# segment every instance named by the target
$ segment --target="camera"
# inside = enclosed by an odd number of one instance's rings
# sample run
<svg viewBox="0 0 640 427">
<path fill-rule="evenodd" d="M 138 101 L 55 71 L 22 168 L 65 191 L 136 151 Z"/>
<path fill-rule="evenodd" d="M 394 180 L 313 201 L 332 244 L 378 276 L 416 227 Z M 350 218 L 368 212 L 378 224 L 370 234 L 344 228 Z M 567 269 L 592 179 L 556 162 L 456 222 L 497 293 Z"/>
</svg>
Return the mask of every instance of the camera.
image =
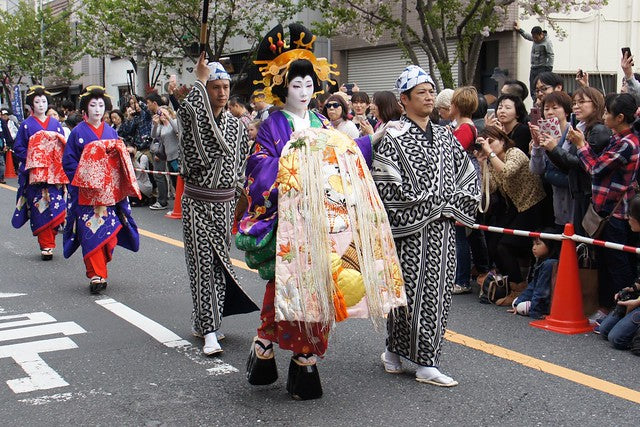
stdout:
<svg viewBox="0 0 640 427">
<path fill-rule="evenodd" d="M 482 144 L 478 143 L 479 142 L 475 142 L 472 144 L 472 148 L 473 150 L 482 151 Z"/>
<path fill-rule="evenodd" d="M 626 301 L 638 298 L 640 295 L 640 291 L 634 290 L 632 291 L 624 289 L 618 293 L 618 301 Z M 627 307 L 620 305 L 616 305 L 614 313 L 620 317 L 624 317 L 627 311 Z"/>
</svg>

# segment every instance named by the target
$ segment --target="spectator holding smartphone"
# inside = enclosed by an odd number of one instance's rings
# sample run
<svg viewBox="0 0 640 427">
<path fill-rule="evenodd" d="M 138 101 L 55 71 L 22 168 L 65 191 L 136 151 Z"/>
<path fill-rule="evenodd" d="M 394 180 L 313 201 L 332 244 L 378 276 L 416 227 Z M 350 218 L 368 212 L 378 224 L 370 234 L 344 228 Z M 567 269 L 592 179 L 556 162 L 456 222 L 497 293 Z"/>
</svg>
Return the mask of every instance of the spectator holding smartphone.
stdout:
<svg viewBox="0 0 640 427">
<path fill-rule="evenodd" d="M 606 97 L 604 121 L 607 127 L 613 132 L 613 136 L 600 154 L 596 153 L 586 141 L 584 134 L 579 130 L 569 130 L 569 139 L 577 147 L 577 154 L 583 168 L 592 176 L 592 202 L 594 210 L 603 217 L 610 216 L 599 239 L 625 245 L 630 244 L 631 232 L 628 222 L 628 206 L 636 191 L 632 186 L 635 182 L 640 151 L 638 138 L 631 130 L 631 124 L 635 119 L 635 113 L 638 106 L 633 96 L 629 94 L 613 94 Z M 598 259 L 599 299 L 601 313 L 605 313 L 614 305 L 614 295 L 634 280 L 635 274 L 636 258 L 626 253 L 610 249 L 595 247 Z"/>
<path fill-rule="evenodd" d="M 549 158 L 549 153 L 557 148 L 565 152 L 571 149 L 571 142 L 566 138 L 570 127 L 568 119 L 572 109 L 572 99 L 564 92 L 552 92 L 543 99 L 542 106 L 545 121 L 540 126 L 529 124 L 532 135 L 531 154 L 529 166 L 532 173 L 544 177 L 545 181 L 552 185 L 553 211 L 556 226 L 559 232 L 565 224 L 574 222 L 574 204 L 569 185 L 568 170 L 559 168 Z M 558 128 L 556 133 L 550 132 L 547 124 L 553 125 L 557 120 Z"/>
<path fill-rule="evenodd" d="M 630 94 L 635 98 L 637 103 L 640 104 L 640 81 L 637 80 L 633 72 L 634 61 L 632 56 L 630 50 L 625 50 L 629 48 L 623 48 L 623 55 L 621 59 L 621 67 L 624 73 L 622 93 L 626 92 Z"/>
</svg>

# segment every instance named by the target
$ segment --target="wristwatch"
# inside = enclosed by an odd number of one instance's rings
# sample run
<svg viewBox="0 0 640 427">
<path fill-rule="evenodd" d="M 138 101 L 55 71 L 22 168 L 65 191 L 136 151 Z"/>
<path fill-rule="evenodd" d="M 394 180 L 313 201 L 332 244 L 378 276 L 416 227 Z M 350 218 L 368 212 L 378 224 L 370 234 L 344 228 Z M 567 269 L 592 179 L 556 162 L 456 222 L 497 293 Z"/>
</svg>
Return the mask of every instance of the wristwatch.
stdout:
<svg viewBox="0 0 640 427">
<path fill-rule="evenodd" d="M 490 152 L 489 155 L 490 158 L 498 157 L 497 156 L 495 153 L 496 152 Z"/>
</svg>

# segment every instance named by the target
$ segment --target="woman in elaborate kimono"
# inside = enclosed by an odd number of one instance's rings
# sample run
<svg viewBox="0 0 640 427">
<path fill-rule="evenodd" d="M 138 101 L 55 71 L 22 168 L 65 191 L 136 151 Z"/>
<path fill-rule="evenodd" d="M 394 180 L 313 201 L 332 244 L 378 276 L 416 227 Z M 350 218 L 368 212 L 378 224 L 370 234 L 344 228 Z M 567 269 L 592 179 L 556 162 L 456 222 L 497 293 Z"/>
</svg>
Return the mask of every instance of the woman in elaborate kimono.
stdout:
<svg viewBox="0 0 640 427">
<path fill-rule="evenodd" d="M 107 264 L 111 259 L 115 246 L 119 245 L 135 252 L 139 249 L 139 237 L 136 225 L 131 215 L 131 211 L 127 196 L 141 197 L 128 151 L 114 129 L 103 122 L 104 111 L 111 109 L 111 102 L 103 87 L 89 85 L 80 99 L 80 109 L 86 118 L 72 130 L 65 148 L 62 161 L 65 172 L 70 180 L 67 222 L 64 233 L 64 256 L 68 259 L 81 245 L 87 276 L 90 280 L 90 292 L 95 295 L 107 287 Z"/>
<path fill-rule="evenodd" d="M 56 246 L 55 239 L 59 229 L 65 220 L 66 204 L 65 184 L 69 182 L 62 168 L 61 160 L 66 141 L 61 124 L 55 118 L 46 116 L 50 95 L 43 86 L 32 86 L 26 96 L 26 103 L 32 108 L 32 115 L 21 123 L 14 145 L 14 153 L 19 162 L 17 204 L 12 220 L 12 225 L 16 228 L 21 228 L 29 219 L 33 235 L 37 237 L 41 252 L 41 260 L 51 260 Z"/>
<path fill-rule="evenodd" d="M 272 343 L 293 352 L 288 375 L 287 390 L 293 398 L 302 400 L 320 398 L 322 391 L 315 360 L 326 352 L 329 334 L 335 322 L 350 317 L 368 317 L 381 320 L 393 309 L 406 303 L 400 269 L 388 221 L 367 165 L 371 160 L 371 139 L 368 135 L 355 141 L 331 128 L 326 118 L 309 110 L 308 105 L 314 94 L 320 90 L 320 80 L 329 80 L 332 66 L 324 59 L 316 59 L 311 50 L 315 37 L 301 25 L 290 25 L 290 50 L 283 40 L 283 29 L 279 24 L 265 38 L 259 47 L 257 61 L 264 78 L 261 82 L 267 102 L 284 105 L 283 110 L 272 114 L 262 123 L 256 139 L 255 151 L 248 160 L 246 171 L 248 208 L 239 224 L 238 247 L 246 252 L 247 265 L 258 270 L 262 278 L 268 280 L 261 313 L 261 324 L 253 344 L 247 367 L 248 381 L 254 385 L 271 384 L 278 378 Z"/>
</svg>

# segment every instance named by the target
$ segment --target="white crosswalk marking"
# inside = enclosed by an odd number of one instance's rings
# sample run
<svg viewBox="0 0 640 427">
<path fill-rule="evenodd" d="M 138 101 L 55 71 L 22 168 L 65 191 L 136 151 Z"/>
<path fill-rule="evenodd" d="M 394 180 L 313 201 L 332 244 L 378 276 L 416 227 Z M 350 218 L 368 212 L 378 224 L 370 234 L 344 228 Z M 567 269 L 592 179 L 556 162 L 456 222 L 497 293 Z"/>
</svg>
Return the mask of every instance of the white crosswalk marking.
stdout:
<svg viewBox="0 0 640 427">
<path fill-rule="evenodd" d="M 197 352 L 190 343 L 174 333 L 160 324 L 125 305 L 111 298 L 97 299 L 96 303 L 140 329 L 164 345 L 171 348 L 175 348 L 197 363 L 202 363 L 198 359 L 193 353 Z M 238 369 L 224 362 L 218 358 L 206 358 L 205 364 L 214 366 L 206 371 L 211 375 L 222 375 L 239 371 Z"/>
</svg>

